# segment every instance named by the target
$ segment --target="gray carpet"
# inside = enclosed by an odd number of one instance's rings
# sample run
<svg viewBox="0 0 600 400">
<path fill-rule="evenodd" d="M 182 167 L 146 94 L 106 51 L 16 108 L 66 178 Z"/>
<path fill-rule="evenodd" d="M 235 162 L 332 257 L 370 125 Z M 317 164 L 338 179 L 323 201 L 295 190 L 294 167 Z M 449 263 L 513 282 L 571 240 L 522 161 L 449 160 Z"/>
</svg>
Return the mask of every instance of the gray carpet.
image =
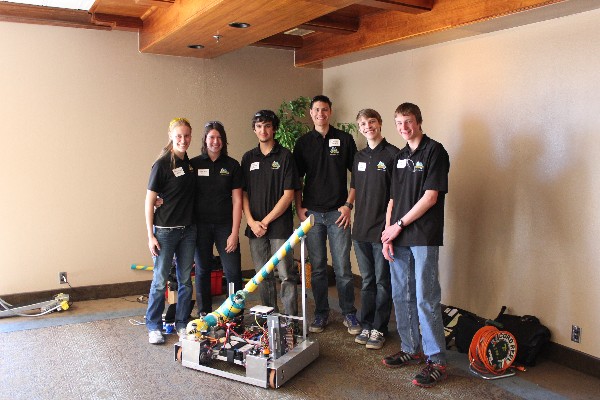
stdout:
<svg viewBox="0 0 600 400">
<path fill-rule="evenodd" d="M 129 318 L 99 316 L 98 320 L 65 325 L 45 326 L 41 329 L 13 330 L 0 333 L 0 346 L 2 353 L 0 368 L 0 399 L 179 399 L 183 398 L 206 399 L 238 398 L 285 399 L 315 399 L 319 398 L 344 399 L 396 399 L 400 398 L 421 399 L 482 399 L 553 398 L 552 393 L 527 390 L 511 377 L 501 384 L 476 378 L 466 370 L 466 355 L 452 352 L 450 356 L 449 378 L 435 388 L 425 389 L 413 386 L 410 381 L 420 368 L 416 366 L 403 369 L 388 369 L 381 364 L 381 358 L 399 348 L 398 335 L 392 334 L 381 351 L 367 350 L 353 341 L 353 336 L 347 333 L 339 313 L 333 313 L 330 324 L 324 333 L 314 335 L 320 346 L 320 357 L 279 389 L 265 389 L 215 376 L 181 366 L 174 359 L 174 344 L 177 340 L 176 335 L 169 335 L 165 345 L 154 346 L 147 343 L 147 333 L 144 325 L 132 325 Z M 142 321 L 142 312 L 134 318 Z"/>
</svg>

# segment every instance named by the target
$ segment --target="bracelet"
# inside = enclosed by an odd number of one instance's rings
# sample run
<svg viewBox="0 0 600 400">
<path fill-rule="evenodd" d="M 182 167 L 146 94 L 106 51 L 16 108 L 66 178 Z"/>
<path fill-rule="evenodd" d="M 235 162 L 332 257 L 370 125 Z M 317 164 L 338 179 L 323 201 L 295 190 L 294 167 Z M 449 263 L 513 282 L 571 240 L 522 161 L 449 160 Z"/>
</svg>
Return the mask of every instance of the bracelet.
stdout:
<svg viewBox="0 0 600 400">
<path fill-rule="evenodd" d="M 344 206 L 348 207 L 351 211 L 353 208 L 353 204 L 348 202 L 345 202 Z"/>
</svg>

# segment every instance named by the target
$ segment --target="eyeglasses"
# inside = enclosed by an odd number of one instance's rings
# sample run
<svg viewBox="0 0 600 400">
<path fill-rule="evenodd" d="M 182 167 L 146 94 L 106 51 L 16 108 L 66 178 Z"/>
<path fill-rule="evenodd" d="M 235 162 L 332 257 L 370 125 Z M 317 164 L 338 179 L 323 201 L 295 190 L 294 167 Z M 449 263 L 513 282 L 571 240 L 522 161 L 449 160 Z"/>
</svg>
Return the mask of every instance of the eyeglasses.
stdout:
<svg viewBox="0 0 600 400">
<path fill-rule="evenodd" d="M 219 121 L 210 121 L 205 124 L 205 128 L 207 128 L 211 126 L 217 125 L 221 127 L 224 127 L 222 123 Z"/>
</svg>

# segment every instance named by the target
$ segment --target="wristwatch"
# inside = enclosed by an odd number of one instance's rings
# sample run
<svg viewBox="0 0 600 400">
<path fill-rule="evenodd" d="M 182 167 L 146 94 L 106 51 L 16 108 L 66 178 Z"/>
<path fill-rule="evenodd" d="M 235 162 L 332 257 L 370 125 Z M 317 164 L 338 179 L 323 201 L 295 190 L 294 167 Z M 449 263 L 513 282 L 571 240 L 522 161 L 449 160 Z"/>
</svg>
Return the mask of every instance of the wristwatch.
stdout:
<svg viewBox="0 0 600 400">
<path fill-rule="evenodd" d="M 397 222 L 397 224 L 401 229 L 404 228 L 404 224 L 402 220 L 403 219 L 399 219 Z"/>
<path fill-rule="evenodd" d="M 348 202 L 345 202 L 344 206 L 348 207 L 351 211 L 353 208 L 353 204 Z"/>
</svg>

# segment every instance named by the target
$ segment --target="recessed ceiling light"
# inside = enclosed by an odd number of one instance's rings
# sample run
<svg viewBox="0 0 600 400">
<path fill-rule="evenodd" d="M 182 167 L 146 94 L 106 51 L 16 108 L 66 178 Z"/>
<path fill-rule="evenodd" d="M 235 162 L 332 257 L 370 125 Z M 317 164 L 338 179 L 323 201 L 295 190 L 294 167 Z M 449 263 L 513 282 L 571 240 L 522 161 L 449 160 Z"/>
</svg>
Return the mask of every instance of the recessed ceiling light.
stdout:
<svg viewBox="0 0 600 400">
<path fill-rule="evenodd" d="M 250 25 L 249 23 L 241 22 L 232 22 L 228 24 L 230 25 L 228 26 L 235 28 L 246 28 L 250 27 Z"/>
<path fill-rule="evenodd" d="M 199 44 L 191 44 L 193 45 L 188 45 L 188 48 L 195 49 L 202 49 L 206 46 Z"/>
</svg>

